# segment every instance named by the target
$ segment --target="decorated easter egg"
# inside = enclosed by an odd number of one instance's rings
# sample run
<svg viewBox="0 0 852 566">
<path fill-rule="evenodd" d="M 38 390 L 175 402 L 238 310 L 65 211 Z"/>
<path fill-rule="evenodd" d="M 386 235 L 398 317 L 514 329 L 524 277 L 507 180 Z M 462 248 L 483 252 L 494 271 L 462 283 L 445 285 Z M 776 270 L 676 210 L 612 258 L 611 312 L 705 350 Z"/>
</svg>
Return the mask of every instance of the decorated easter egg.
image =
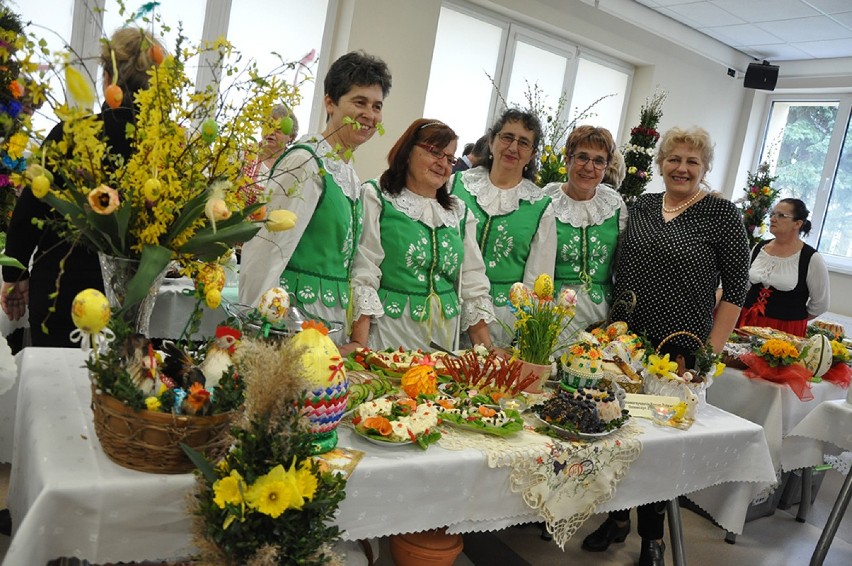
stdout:
<svg viewBox="0 0 852 566">
<path fill-rule="evenodd" d="M 77 328 L 85 332 L 93 334 L 98 332 L 106 326 L 110 317 L 110 306 L 108 301 L 104 294 L 98 290 L 89 288 L 78 293 L 73 300 L 72 305 L 71 314 L 72 320 Z"/>
<path fill-rule="evenodd" d="M 820 377 L 826 373 L 830 368 L 832 364 L 832 350 L 830 340 L 825 336 L 821 334 L 817 334 L 810 338 L 804 349 L 805 353 L 801 360 L 805 367 L 812 372 L 815 377 Z"/>
<path fill-rule="evenodd" d="M 289 116 L 284 116 L 279 122 L 279 128 L 281 132 L 285 135 L 290 135 L 292 132 L 294 124 L 293 118 Z"/>
<path fill-rule="evenodd" d="M 212 143 L 215 139 L 219 131 L 219 127 L 215 120 L 211 118 L 203 122 L 201 126 L 201 136 L 204 141 L 208 143 Z"/>
<path fill-rule="evenodd" d="M 285 289 L 280 287 L 275 287 L 268 290 L 261 296 L 257 309 L 259 314 L 269 323 L 276 324 L 284 322 L 290 306 L 290 299 L 289 295 Z"/>
</svg>

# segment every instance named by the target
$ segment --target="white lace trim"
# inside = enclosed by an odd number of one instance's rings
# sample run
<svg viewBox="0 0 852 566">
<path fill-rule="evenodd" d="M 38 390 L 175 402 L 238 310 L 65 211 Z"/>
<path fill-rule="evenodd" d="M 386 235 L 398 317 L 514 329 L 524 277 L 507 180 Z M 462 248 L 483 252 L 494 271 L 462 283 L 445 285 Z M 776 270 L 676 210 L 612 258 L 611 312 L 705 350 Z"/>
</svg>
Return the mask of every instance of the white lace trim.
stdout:
<svg viewBox="0 0 852 566">
<path fill-rule="evenodd" d="M 399 195 L 383 194 L 392 204 L 396 209 L 415 221 L 425 221 L 428 225 L 433 218 L 441 222 L 433 227 L 443 226 L 458 227 L 461 219 L 464 214 L 464 204 L 456 197 L 451 197 L 455 202 L 455 207 L 449 210 L 440 205 L 436 199 L 423 196 L 415 193 L 404 187 Z M 425 212 L 431 208 L 432 219 L 424 218 Z"/>
<path fill-rule="evenodd" d="M 353 288 L 353 320 L 358 320 L 362 315 L 366 315 L 378 318 L 384 315 L 384 310 L 377 292 L 374 288 L 364 285 L 360 285 Z"/>
<path fill-rule="evenodd" d="M 577 228 L 599 225 L 613 216 L 620 207 L 623 201 L 619 193 L 605 185 L 598 185 L 594 196 L 589 201 L 576 201 L 567 195 L 562 189 L 562 183 L 550 183 L 544 189 L 552 199 L 552 205 L 555 216 L 558 220 Z"/>
<path fill-rule="evenodd" d="M 461 316 L 461 328 L 462 332 L 482 320 L 489 324 L 496 320 L 494 309 L 490 295 L 485 295 L 471 299 L 462 301 Z"/>
<path fill-rule="evenodd" d="M 324 168 L 332 177 L 345 195 L 351 200 L 355 201 L 359 199 L 361 192 L 361 182 L 352 164 L 345 162 L 336 155 L 329 143 L 318 135 L 307 135 L 298 140 L 296 144 L 303 144 L 313 146 L 316 154 L 322 162 Z"/>
<path fill-rule="evenodd" d="M 546 196 L 542 189 L 526 178 L 522 178 L 521 182 L 513 188 L 507 189 L 502 189 L 496 186 L 491 182 L 488 170 L 483 167 L 478 167 L 462 172 L 462 178 L 465 188 L 475 197 L 478 204 L 484 209 L 488 209 L 492 203 L 499 200 L 500 204 L 499 213 L 506 213 L 518 210 L 521 200 L 528 201 L 533 203 L 540 200 Z"/>
</svg>

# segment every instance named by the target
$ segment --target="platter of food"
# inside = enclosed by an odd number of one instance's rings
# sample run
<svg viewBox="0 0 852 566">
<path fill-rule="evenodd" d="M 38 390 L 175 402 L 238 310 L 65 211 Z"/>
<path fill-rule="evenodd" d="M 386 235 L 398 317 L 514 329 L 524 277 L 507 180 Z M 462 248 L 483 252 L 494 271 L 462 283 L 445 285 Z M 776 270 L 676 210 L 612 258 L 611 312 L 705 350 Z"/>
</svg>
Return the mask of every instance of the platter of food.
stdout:
<svg viewBox="0 0 852 566">
<path fill-rule="evenodd" d="M 432 401 L 419 402 L 413 399 L 384 397 L 361 403 L 352 414 L 351 421 L 356 433 L 367 441 L 382 445 L 397 445 L 416 444 L 423 450 L 442 437 L 438 428 L 440 412 Z"/>
<path fill-rule="evenodd" d="M 624 410 L 613 392 L 602 387 L 596 388 L 579 389 L 575 391 L 560 390 L 552 398 L 531 407 L 531 412 L 536 419 L 559 436 L 570 439 L 595 440 L 608 436 L 628 422 L 629 414 Z"/>
<path fill-rule="evenodd" d="M 511 409 L 503 409 L 498 406 L 476 403 L 470 398 L 461 399 L 457 398 L 441 398 L 436 403 L 442 422 L 448 425 L 469 431 L 503 437 L 515 434 L 523 429 L 523 421 L 518 411 Z"/>
<path fill-rule="evenodd" d="M 389 349 L 378 351 L 363 348 L 355 350 L 347 357 L 346 364 L 347 369 L 356 370 L 365 370 L 380 374 L 395 382 L 399 382 L 403 374 L 412 367 L 426 363 L 434 366 L 436 372 L 440 375 L 445 375 L 444 354 L 435 355 L 421 350 L 409 350 L 401 347 L 396 349 Z"/>
</svg>

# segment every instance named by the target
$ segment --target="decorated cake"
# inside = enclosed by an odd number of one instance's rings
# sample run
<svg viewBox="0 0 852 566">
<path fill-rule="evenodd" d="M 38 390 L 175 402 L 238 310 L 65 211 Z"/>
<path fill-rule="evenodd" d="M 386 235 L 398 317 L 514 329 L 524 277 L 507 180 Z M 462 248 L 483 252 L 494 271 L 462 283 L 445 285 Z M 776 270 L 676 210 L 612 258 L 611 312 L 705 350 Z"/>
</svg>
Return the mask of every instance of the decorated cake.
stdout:
<svg viewBox="0 0 852 566">
<path fill-rule="evenodd" d="M 560 359 L 560 372 L 562 376 L 562 382 L 569 387 L 583 387 L 595 385 L 602 376 L 603 354 L 597 340 L 590 336 L 587 340 L 576 343 L 569 347 Z"/>
<path fill-rule="evenodd" d="M 620 425 L 624 418 L 621 408 L 613 393 L 603 388 L 582 388 L 575 391 L 560 390 L 558 394 L 535 409 L 540 418 L 546 422 L 560 427 L 585 433 L 597 433 L 604 432 Z"/>
</svg>

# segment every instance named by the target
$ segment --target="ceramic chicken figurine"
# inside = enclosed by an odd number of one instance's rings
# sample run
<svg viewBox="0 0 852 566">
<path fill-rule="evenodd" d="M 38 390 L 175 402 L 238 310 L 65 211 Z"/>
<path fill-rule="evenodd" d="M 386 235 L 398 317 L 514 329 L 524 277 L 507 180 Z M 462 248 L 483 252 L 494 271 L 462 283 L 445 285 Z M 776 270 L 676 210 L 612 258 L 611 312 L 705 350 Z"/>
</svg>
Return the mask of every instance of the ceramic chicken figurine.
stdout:
<svg viewBox="0 0 852 566">
<path fill-rule="evenodd" d="M 199 383 L 203 386 L 206 382 L 204 374 L 191 356 L 174 343 L 170 341 L 163 341 L 162 348 L 167 357 L 161 367 L 162 377 L 162 381 L 170 388 L 178 387 L 188 391 L 190 387 L 193 383 Z"/>
<path fill-rule="evenodd" d="M 207 381 L 214 384 L 219 382 L 223 375 L 233 363 L 231 358 L 238 342 L 241 337 L 241 331 L 227 326 L 218 326 L 216 330 L 215 339 L 209 346 L 205 359 L 199 366 Z"/>
<path fill-rule="evenodd" d="M 121 346 L 123 356 L 126 362 L 126 369 L 133 383 L 146 395 L 154 394 L 158 390 L 160 379 L 160 371 L 158 359 L 154 351 L 151 341 L 141 334 L 132 334 Z"/>
</svg>

